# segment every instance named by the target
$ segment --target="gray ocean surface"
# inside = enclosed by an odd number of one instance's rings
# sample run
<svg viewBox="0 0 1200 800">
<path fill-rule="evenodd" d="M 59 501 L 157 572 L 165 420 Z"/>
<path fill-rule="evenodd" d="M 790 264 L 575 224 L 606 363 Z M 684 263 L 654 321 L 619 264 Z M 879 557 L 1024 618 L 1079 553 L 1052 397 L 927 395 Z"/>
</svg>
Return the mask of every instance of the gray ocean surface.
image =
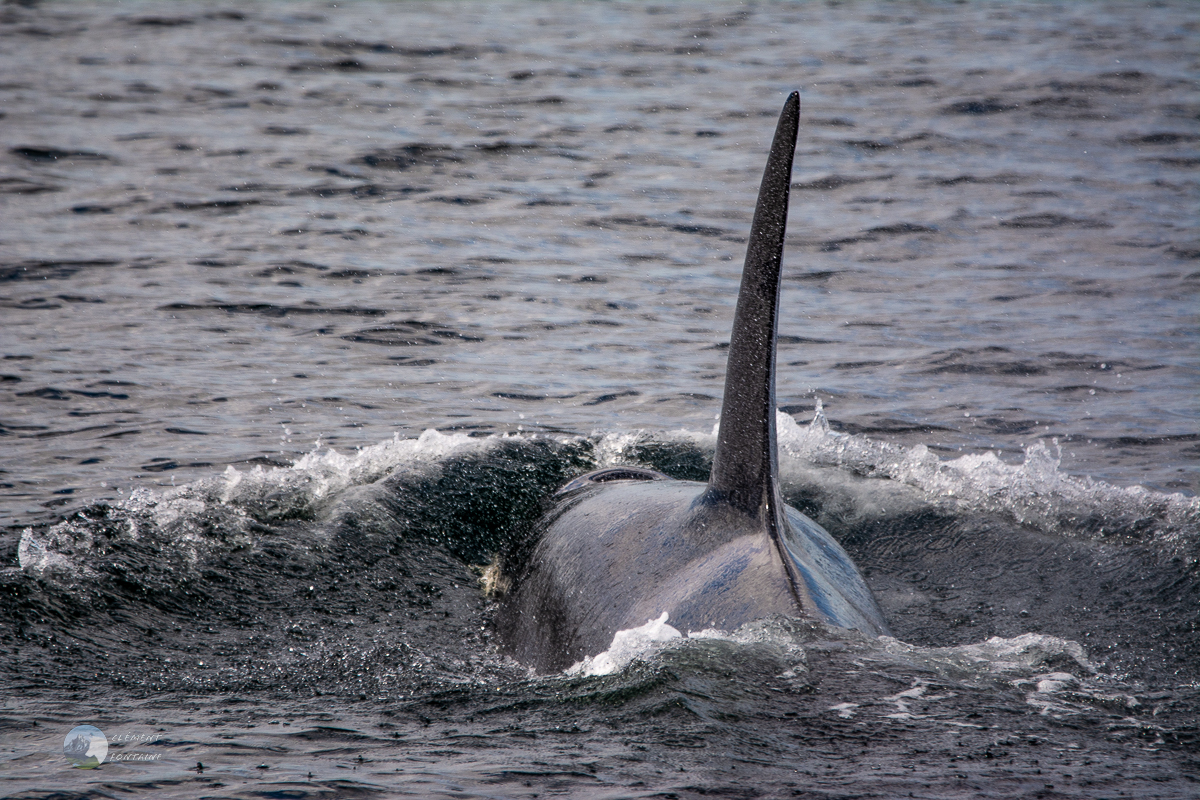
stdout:
<svg viewBox="0 0 1200 800">
<path fill-rule="evenodd" d="M 1189 2 L 212 3 L 14 2 L 0 7 L 0 759 L 3 796 L 460 796 L 1193 797 L 1200 788 L 1200 467 L 1200 20 Z M 788 619 L 650 654 L 613 677 L 536 679 L 497 654 L 478 569 L 523 534 L 542 500 L 563 481 L 597 464 L 642 463 L 693 480 L 707 474 L 746 236 L 774 119 L 793 88 L 803 102 L 784 267 L 777 388 L 785 496 L 842 540 L 877 595 L 898 639 L 880 643 Z M 71 770 L 58 744 L 74 725 L 159 735 L 160 762 Z"/>
</svg>

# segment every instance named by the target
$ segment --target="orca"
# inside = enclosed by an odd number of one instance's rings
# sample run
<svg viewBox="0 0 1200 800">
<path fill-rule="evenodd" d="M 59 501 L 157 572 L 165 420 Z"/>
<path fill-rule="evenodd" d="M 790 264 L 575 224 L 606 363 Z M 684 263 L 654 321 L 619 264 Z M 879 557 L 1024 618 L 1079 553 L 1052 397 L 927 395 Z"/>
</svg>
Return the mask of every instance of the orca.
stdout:
<svg viewBox="0 0 1200 800">
<path fill-rule="evenodd" d="M 734 630 L 742 624 L 774 614 L 802 617 L 876 636 L 889 633 L 882 614 L 849 555 L 822 527 L 781 500 L 776 438 L 775 361 L 781 269 L 792 167 L 799 124 L 799 95 L 793 91 L 784 105 L 771 147 L 755 209 L 734 320 L 714 459 L 708 483 L 675 480 L 657 471 L 630 466 L 601 469 L 576 478 L 557 491 L 533 533 L 534 543 L 521 570 L 500 601 L 495 621 L 503 652 L 541 673 L 558 671 L 604 651 L 618 631 L 636 628 L 667 613 L 670 626 L 684 632 L 708 629 Z"/>
</svg>

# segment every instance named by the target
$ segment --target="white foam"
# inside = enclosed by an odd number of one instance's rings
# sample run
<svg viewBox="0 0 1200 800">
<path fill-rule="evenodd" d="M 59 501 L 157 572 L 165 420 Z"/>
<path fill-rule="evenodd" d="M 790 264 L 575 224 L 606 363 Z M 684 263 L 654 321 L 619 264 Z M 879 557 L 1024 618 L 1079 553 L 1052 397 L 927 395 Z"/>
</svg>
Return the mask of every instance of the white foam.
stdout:
<svg viewBox="0 0 1200 800">
<path fill-rule="evenodd" d="M 597 676 L 613 674 L 624 669 L 635 661 L 648 659 L 674 644 L 698 640 L 726 641 L 739 645 L 769 644 L 781 651 L 792 666 L 779 677 L 793 679 L 807 671 L 807 654 L 797 639 L 818 630 L 833 633 L 835 638 L 842 634 L 865 639 L 860 634 L 806 620 L 778 617 L 768 617 L 746 623 L 733 632 L 712 628 L 688 632 L 685 636 L 677 629 L 667 624 L 669 612 L 663 612 L 659 617 L 640 627 L 618 631 L 608 649 L 573 665 L 564 672 L 568 675 Z"/>
<path fill-rule="evenodd" d="M 1044 694 L 1058 692 L 1067 689 L 1072 689 L 1079 686 L 1079 679 L 1075 676 L 1069 673 L 1055 672 L 1037 676 L 1036 687 L 1036 692 Z"/>
<path fill-rule="evenodd" d="M 802 681 L 807 670 L 805 646 L 818 642 L 839 642 L 847 657 L 859 667 L 905 672 L 916 668 L 921 675 L 939 674 L 941 679 L 915 678 L 911 687 L 876 699 L 856 698 L 856 702 L 840 702 L 826 707 L 841 719 L 874 718 L 880 720 L 974 728 L 981 727 L 968 720 L 955 718 L 958 709 L 938 704 L 957 696 L 956 685 L 1009 685 L 1025 692 L 1025 702 L 1041 714 L 1061 718 L 1090 712 L 1097 706 L 1127 710 L 1139 707 L 1140 702 L 1119 679 L 1100 673 L 1079 643 L 1051 636 L 1032 633 L 952 647 L 920 647 L 889 637 L 872 637 L 811 621 L 780 617 L 765 618 L 746 624 L 732 632 L 710 629 L 683 635 L 667 623 L 667 613 L 643 626 L 617 632 L 609 649 L 570 667 L 567 676 L 604 676 L 616 673 L 639 661 L 652 660 L 664 651 L 697 640 L 719 640 L 743 646 L 769 644 L 796 665 L 777 676 L 786 681 Z"/>
<path fill-rule="evenodd" d="M 1077 642 L 1043 634 L 1027 633 L 1012 638 L 992 637 L 983 642 L 952 647 L 938 647 L 930 648 L 913 645 L 891 637 L 879 637 L 884 651 L 893 655 L 902 656 L 931 665 L 935 665 L 987 675 L 1029 674 L 1051 662 L 1066 659 L 1075 663 L 1083 670 L 1094 674 L 1098 668 L 1089 660 L 1083 647 Z"/>
<path fill-rule="evenodd" d="M 856 709 L 860 708 L 860 704 L 855 703 L 845 702 L 830 707 L 829 710 L 837 712 L 838 716 L 844 719 L 848 719 L 853 718 Z"/>
<path fill-rule="evenodd" d="M 79 563 L 57 549 L 65 543 L 74 543 L 69 540 L 75 538 L 54 530 L 62 527 L 61 523 L 51 529 L 44 538 L 39 536 L 30 528 L 24 529 L 18 547 L 18 562 L 21 568 L 27 572 L 40 577 L 48 572 L 52 573 L 56 572 L 70 575 L 79 574 L 86 571 Z M 86 540 L 90 546 L 90 533 L 85 531 Z"/>
<path fill-rule="evenodd" d="M 1162 541 L 1183 541 L 1200 535 L 1200 498 L 1153 492 L 1141 487 L 1116 487 L 1084 477 L 1071 476 L 1061 471 L 1061 450 L 1055 438 L 1050 448 L 1041 440 L 1026 448 L 1024 462 L 1018 466 L 1002 462 L 995 453 L 971 454 L 943 462 L 922 443 L 909 448 L 831 430 L 819 400 L 811 423 L 802 427 L 789 415 L 777 411 L 777 428 L 780 453 L 810 464 L 847 469 L 858 475 L 893 480 L 918 488 L 930 502 L 957 510 L 1004 512 L 1019 522 L 1047 531 L 1068 532 L 1073 522 L 1081 518 L 1140 520 L 1158 520 L 1154 534 Z M 1106 533 L 1102 525 L 1096 534 Z"/>
<path fill-rule="evenodd" d="M 316 449 L 300 458 L 290 467 L 264 468 L 260 465 L 244 472 L 228 466 L 221 478 L 218 494 L 221 503 L 254 502 L 266 492 L 287 491 L 295 496 L 294 501 L 311 508 L 353 486 L 374 482 L 403 466 L 436 463 L 452 455 L 468 451 L 484 451 L 505 437 L 474 438 L 462 433 L 444 434 L 430 428 L 415 439 L 402 439 L 395 433 L 392 439 L 356 450 L 353 455 L 344 455 L 329 447 L 323 451 Z M 197 487 L 207 483 L 202 481 L 191 485 Z"/>
<path fill-rule="evenodd" d="M 647 621 L 646 625 L 616 632 L 608 649 L 593 657 L 587 657 L 566 670 L 568 675 L 599 676 L 613 674 L 623 669 L 635 660 L 646 657 L 660 649 L 659 643 L 683 637 L 681 632 L 667 624 L 668 613 L 664 612 L 656 619 Z"/>
<path fill-rule="evenodd" d="M 593 456 L 596 462 L 596 469 L 620 465 L 629 463 L 627 453 L 636 445 L 645 440 L 645 435 L 640 432 L 610 432 L 608 433 L 599 433 L 599 438 L 593 449 Z"/>
<path fill-rule="evenodd" d="M 716 433 L 706 434 L 681 428 L 673 431 L 649 431 L 645 430 L 608 432 L 598 431 L 593 432 L 591 437 L 594 443 L 592 454 L 597 469 L 613 466 L 628 465 L 631 461 L 631 455 L 638 447 L 648 443 L 659 444 L 674 443 L 693 447 L 703 450 L 712 450 L 715 445 Z"/>
<path fill-rule="evenodd" d="M 651 660 L 668 648 L 686 647 L 688 642 L 700 640 L 726 641 L 739 646 L 769 645 L 792 667 L 778 677 L 791 680 L 800 678 L 808 671 L 806 646 L 816 642 L 842 642 L 855 662 L 873 662 L 937 673 L 954 682 L 1012 685 L 1028 692 L 1029 697 L 1046 696 L 1079 688 L 1085 679 L 1105 683 L 1080 643 L 1043 634 L 1029 633 L 1010 638 L 993 637 L 981 642 L 951 647 L 926 647 L 910 644 L 891 637 L 875 637 L 809 620 L 772 616 L 748 623 L 731 632 L 715 629 L 688 632 L 686 636 L 668 624 L 668 614 L 664 611 L 658 618 L 636 628 L 616 632 L 609 649 L 577 663 L 564 672 L 569 676 L 602 676 L 618 673 L 637 661 Z M 880 699 L 897 719 L 915 717 L 910 706 L 913 701 L 934 702 L 949 695 L 928 695 L 926 681 L 920 679 L 911 688 Z M 829 709 L 846 718 L 857 714 L 861 703 L 836 705 Z M 1084 678 L 1063 670 L 1065 666 Z"/>
<path fill-rule="evenodd" d="M 251 545 L 254 520 L 265 521 L 315 515 L 350 487 L 376 481 L 400 468 L 431 467 L 454 454 L 485 451 L 506 437 L 474 438 L 464 434 L 427 430 L 416 439 L 394 438 L 344 456 L 331 448 L 315 449 L 289 466 L 238 470 L 231 466 L 219 475 L 169 489 L 155 490 L 140 488 L 107 511 L 110 524 L 106 529 L 111 538 L 136 540 L 146 537 L 161 543 L 192 566 L 214 547 L 246 547 Z M 40 534 L 26 528 L 17 551 L 21 569 L 40 576 L 52 572 L 68 578 L 92 573 L 79 560 L 113 545 L 111 541 L 98 548 L 90 526 L 66 519 Z"/>
</svg>

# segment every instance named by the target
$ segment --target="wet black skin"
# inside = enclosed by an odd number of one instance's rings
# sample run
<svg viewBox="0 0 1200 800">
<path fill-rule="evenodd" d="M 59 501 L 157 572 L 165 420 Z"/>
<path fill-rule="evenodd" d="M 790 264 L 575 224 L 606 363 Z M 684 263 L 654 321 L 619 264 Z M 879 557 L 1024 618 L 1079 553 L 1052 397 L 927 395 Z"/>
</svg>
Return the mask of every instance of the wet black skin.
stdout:
<svg viewBox="0 0 1200 800">
<path fill-rule="evenodd" d="M 771 614 L 802 616 L 873 635 L 888 633 L 878 607 L 848 555 L 821 527 L 780 501 L 775 422 L 775 354 L 781 265 L 791 171 L 799 120 L 799 96 L 794 92 L 788 99 L 779 120 L 755 210 L 731 339 L 723 405 L 712 472 L 708 484 L 673 480 L 659 473 L 634 467 L 606 468 L 578 478 L 560 489 L 538 527 L 536 546 L 500 607 L 497 620 L 503 651 L 542 672 L 560 670 L 608 648 L 616 631 L 639 626 L 667 611 L 670 625 L 685 633 L 710 628 L 729 630 Z"/>
</svg>

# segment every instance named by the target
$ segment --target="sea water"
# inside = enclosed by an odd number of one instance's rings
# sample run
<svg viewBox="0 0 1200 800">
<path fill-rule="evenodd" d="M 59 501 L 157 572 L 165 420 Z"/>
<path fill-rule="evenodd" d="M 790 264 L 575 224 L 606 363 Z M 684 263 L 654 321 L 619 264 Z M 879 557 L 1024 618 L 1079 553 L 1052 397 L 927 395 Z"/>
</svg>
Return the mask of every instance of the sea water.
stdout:
<svg viewBox="0 0 1200 800">
<path fill-rule="evenodd" d="M 564 3 L 49 3 L 0 7 L 0 434 L 1 789 L 6 793 L 318 797 L 341 793 L 434 796 L 843 796 L 1194 796 L 1200 677 L 1197 466 L 1197 27 L 1187 3 L 568 4 Z M 746 234 L 774 120 L 792 88 L 803 98 L 781 301 L 778 397 L 783 494 L 842 541 L 875 593 L 896 637 L 876 640 L 794 619 L 767 619 L 743 629 L 651 638 L 602 669 L 540 678 L 498 655 L 480 575 L 495 555 L 527 535 L 544 499 L 561 483 L 595 466 L 636 462 L 688 480 L 706 477 Z M 75 770 L 61 751 L 67 732 L 88 723 L 105 732 L 113 755 L 95 771 Z"/>
</svg>

